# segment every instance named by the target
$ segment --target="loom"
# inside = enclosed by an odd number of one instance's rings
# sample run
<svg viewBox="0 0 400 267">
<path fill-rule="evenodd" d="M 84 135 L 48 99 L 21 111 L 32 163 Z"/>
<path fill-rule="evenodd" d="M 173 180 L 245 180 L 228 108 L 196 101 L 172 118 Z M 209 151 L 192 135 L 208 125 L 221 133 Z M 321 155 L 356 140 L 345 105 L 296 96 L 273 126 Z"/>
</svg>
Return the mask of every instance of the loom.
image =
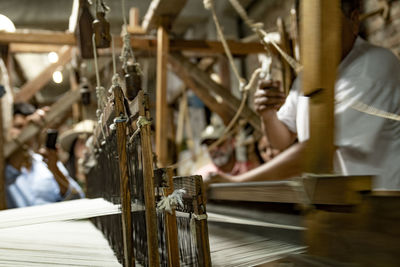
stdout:
<svg viewBox="0 0 400 267">
<path fill-rule="evenodd" d="M 155 169 L 150 141 L 150 122 L 147 97 L 141 90 L 134 100 L 129 102 L 124 98 L 121 88 L 117 85 L 113 90 L 115 100 L 107 103 L 103 113 L 103 123 L 99 124 L 95 132 L 95 155 L 97 163 L 90 171 L 88 177 L 88 197 L 93 198 L 102 197 L 115 204 L 121 204 L 121 215 L 113 215 L 94 218 L 94 223 L 105 235 L 120 261 L 126 266 L 192 266 L 210 266 L 210 258 L 207 229 L 206 210 L 202 186 L 202 180 L 199 176 L 175 178 L 173 183 L 171 172 L 166 169 Z M 185 192 L 182 198 L 182 206 L 169 211 L 161 210 L 156 208 L 157 204 L 173 192 L 183 188 Z"/>
</svg>

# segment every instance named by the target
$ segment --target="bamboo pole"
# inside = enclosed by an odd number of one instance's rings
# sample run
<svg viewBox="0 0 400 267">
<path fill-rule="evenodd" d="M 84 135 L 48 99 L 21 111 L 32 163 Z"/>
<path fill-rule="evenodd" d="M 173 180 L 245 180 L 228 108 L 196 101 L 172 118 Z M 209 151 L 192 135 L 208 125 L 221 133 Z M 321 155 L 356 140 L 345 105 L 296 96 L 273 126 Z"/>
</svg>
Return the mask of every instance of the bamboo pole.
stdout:
<svg viewBox="0 0 400 267">
<path fill-rule="evenodd" d="M 340 61 L 341 51 L 341 13 L 339 0 L 309 0 L 301 2 L 301 30 L 302 50 L 301 59 L 304 67 L 302 85 L 304 95 L 309 97 L 309 109 L 310 137 L 307 150 L 306 165 L 306 171 L 317 173 L 331 173 L 333 170 L 334 142 L 334 89 L 336 78 L 337 67 Z"/>
</svg>

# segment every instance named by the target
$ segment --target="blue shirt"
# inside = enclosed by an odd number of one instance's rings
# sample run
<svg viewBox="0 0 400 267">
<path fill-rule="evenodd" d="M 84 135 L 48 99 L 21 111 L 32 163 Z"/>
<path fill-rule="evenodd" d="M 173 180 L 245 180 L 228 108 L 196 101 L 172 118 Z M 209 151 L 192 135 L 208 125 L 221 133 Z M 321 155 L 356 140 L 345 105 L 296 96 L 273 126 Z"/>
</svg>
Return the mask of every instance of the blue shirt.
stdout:
<svg viewBox="0 0 400 267">
<path fill-rule="evenodd" d="M 59 170 L 65 175 L 69 182 L 69 187 L 67 191 L 64 195 L 61 195 L 59 186 L 52 173 L 48 168 L 41 155 L 32 152 L 32 166 L 30 170 L 23 168 L 19 171 L 10 165 L 6 165 L 6 195 L 8 208 L 14 208 L 31 206 L 44 204 L 79 198 L 83 198 L 84 194 L 79 185 L 69 176 L 68 172 L 61 162 L 57 163 Z"/>
</svg>

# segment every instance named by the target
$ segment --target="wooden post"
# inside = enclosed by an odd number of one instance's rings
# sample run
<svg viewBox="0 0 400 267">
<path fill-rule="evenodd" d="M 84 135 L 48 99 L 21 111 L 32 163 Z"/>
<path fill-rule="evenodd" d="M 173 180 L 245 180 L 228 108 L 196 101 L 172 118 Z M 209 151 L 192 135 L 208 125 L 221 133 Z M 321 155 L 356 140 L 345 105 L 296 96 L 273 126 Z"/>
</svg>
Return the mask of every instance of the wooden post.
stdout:
<svg viewBox="0 0 400 267">
<path fill-rule="evenodd" d="M 120 189 L 122 212 L 121 211 L 122 221 L 122 230 L 124 250 L 124 266 L 132 267 L 135 266 L 135 260 L 133 250 L 132 219 L 131 221 L 131 197 L 127 163 L 126 140 L 127 139 L 126 132 L 126 122 L 123 121 L 124 118 L 127 118 L 124 106 L 124 96 L 121 87 L 117 86 L 114 88 L 115 106 L 117 139 L 119 160 L 120 178 Z"/>
<path fill-rule="evenodd" d="M 280 57 L 282 64 L 282 71 L 283 87 L 285 95 L 288 95 L 292 84 L 293 77 L 293 73 L 289 63 L 280 56 Z M 281 38 L 281 43 L 280 45 L 283 51 L 292 56 L 292 49 L 290 48 L 290 44 L 288 35 L 283 21 L 282 18 L 278 18 L 277 23 L 278 30 Z"/>
<path fill-rule="evenodd" d="M 168 256 L 168 266 L 173 267 L 179 267 L 180 265 L 179 253 L 178 238 L 178 233 L 176 217 L 175 210 L 172 210 L 172 215 L 165 211 L 165 224 L 167 244 Z M 173 169 L 166 169 L 166 173 L 168 181 L 168 187 L 164 189 L 164 195 L 167 196 L 172 194 L 174 190 L 173 179 L 172 180 L 173 173 Z"/>
<path fill-rule="evenodd" d="M 169 47 L 168 33 L 164 27 L 160 26 L 157 33 L 157 78 L 156 101 L 156 152 L 158 159 L 159 167 L 164 167 L 168 164 L 167 141 L 168 121 L 168 117 L 167 113 L 168 111 L 166 95 L 167 85 L 167 62 Z"/>
<path fill-rule="evenodd" d="M 6 194 L 5 175 L 5 167 L 4 146 L 4 138 L 3 119 L 2 102 L 0 97 L 0 210 L 3 210 L 7 208 L 6 201 Z"/>
<path fill-rule="evenodd" d="M 304 95 L 309 97 L 309 111 L 310 135 L 309 144 L 307 150 L 306 171 L 317 173 L 331 173 L 333 170 L 334 142 L 334 89 L 336 78 L 337 67 L 340 61 L 341 53 L 341 13 L 339 0 L 309 0 L 301 2 L 301 8 L 302 52 L 301 57 L 304 68 L 302 86 Z"/>
<path fill-rule="evenodd" d="M 152 148 L 150 139 L 151 133 L 150 125 L 148 124 L 143 126 L 142 126 L 140 135 L 141 137 L 143 168 L 144 190 L 146 217 L 147 248 L 148 250 L 149 266 L 160 266 L 159 262 L 158 243 L 158 230 L 156 218 L 156 208 L 155 199 L 154 182 L 153 161 Z M 139 115 L 150 119 L 149 113 L 147 109 L 147 101 L 143 95 L 143 91 L 140 91 L 138 95 L 139 103 Z"/>
</svg>

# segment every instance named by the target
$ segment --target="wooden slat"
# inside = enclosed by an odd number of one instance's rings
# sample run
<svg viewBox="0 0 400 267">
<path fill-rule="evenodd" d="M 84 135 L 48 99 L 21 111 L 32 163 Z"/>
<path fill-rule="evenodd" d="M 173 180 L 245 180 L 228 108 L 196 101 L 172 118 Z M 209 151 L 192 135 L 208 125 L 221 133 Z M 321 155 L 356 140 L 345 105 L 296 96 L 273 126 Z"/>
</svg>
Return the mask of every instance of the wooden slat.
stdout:
<svg viewBox="0 0 400 267">
<path fill-rule="evenodd" d="M 6 194 L 5 175 L 5 165 L 4 148 L 3 150 L 4 142 L 4 136 L 3 121 L 2 102 L 0 97 L 0 149 L 0 199 L 0 210 L 3 210 L 7 208 L 6 201 Z"/>
<path fill-rule="evenodd" d="M 157 28 L 163 24 L 165 26 L 166 19 L 168 20 L 168 24 L 171 25 L 175 19 L 179 14 L 185 5 L 188 0 L 153 0 L 151 3 L 142 23 L 142 28 L 147 32 L 153 29 Z"/>
<path fill-rule="evenodd" d="M 0 32 L 0 43 L 27 43 L 51 45 L 75 45 L 76 41 L 75 36 L 71 33 L 51 31 L 45 31 L 41 32 L 35 31 L 36 32 L 31 31 L 27 31 L 15 32 L 11 33 L 2 31 L 4 32 Z"/>
<path fill-rule="evenodd" d="M 60 117 L 71 108 L 71 107 L 76 101 L 80 100 L 80 93 L 78 89 L 74 91 L 70 91 L 65 94 L 50 107 L 50 111 L 46 113 L 44 120 L 46 125 L 50 124 Z M 20 143 L 25 143 L 33 137 L 40 132 L 41 128 L 35 124 L 31 123 L 25 128 L 17 138 Z M 4 151 L 6 159 L 9 156 L 18 149 L 19 145 L 16 141 L 12 141 L 4 145 Z"/>
<path fill-rule="evenodd" d="M 72 47 L 63 47 L 59 54 L 59 60 L 56 62 L 50 65 L 41 72 L 38 76 L 31 80 L 27 82 L 15 96 L 14 101 L 17 102 L 27 102 L 50 81 L 54 72 L 58 67 L 66 65 L 71 59 Z"/>
<path fill-rule="evenodd" d="M 146 211 L 145 215 L 146 217 L 147 249 L 148 249 L 149 266 L 160 266 L 158 248 L 158 236 L 157 234 L 158 230 L 156 216 L 156 210 L 154 186 L 153 157 L 151 142 L 150 140 L 151 136 L 150 124 L 147 124 L 142 126 L 140 134 L 142 149 L 142 153 L 144 188 L 144 192 Z M 139 101 L 139 115 L 146 117 L 149 121 L 150 119 L 148 108 L 147 99 L 144 99 L 143 91 L 139 91 L 138 97 L 142 101 Z"/>
<path fill-rule="evenodd" d="M 122 213 L 121 212 L 122 220 L 122 230 L 124 254 L 124 266 L 131 267 L 135 266 L 135 262 L 133 246 L 133 241 L 131 211 L 131 196 L 129 178 L 128 176 L 126 142 L 127 144 L 126 127 L 126 122 L 116 122 L 118 154 L 118 158 L 120 173 L 120 190 Z M 124 106 L 124 96 L 121 87 L 117 86 L 113 88 L 115 100 L 115 115 L 121 118 L 126 117 L 126 114 Z"/>
<path fill-rule="evenodd" d="M 57 32 L 51 32 L 39 33 L 35 32 L 15 33 L 10 33 L 0 32 L 0 43 L 11 44 L 11 50 L 17 52 L 32 52 L 36 51 L 51 52 L 58 45 L 68 45 L 72 46 L 76 45 L 76 41 L 75 36 L 69 33 Z M 213 54 L 220 54 L 225 52 L 221 43 L 222 42 L 205 40 L 187 40 L 177 39 L 170 41 L 170 51 L 184 51 L 196 53 Z M 245 43 L 240 41 L 229 40 L 227 41 L 233 55 L 243 55 L 261 53 L 265 52 L 264 47 L 258 42 Z M 132 48 L 140 50 L 146 50 L 155 51 L 157 47 L 157 41 L 154 37 L 132 36 L 131 41 Z M 122 39 L 118 36 L 114 36 L 115 43 L 115 47 L 122 47 Z M 44 45 L 44 48 L 38 48 L 38 45 Z"/>
<path fill-rule="evenodd" d="M 170 62 L 174 61 L 173 65 L 180 65 L 181 70 L 185 70 L 195 82 L 199 84 L 203 89 L 207 90 L 209 95 L 213 95 L 214 97 L 219 99 L 221 101 L 217 101 L 218 105 L 223 105 L 227 107 L 235 114 L 240 104 L 240 100 L 235 97 L 230 93 L 228 89 L 224 88 L 211 79 L 208 74 L 207 74 L 202 71 L 194 64 L 187 58 L 180 54 L 175 53 L 170 55 Z M 257 130 L 255 131 L 261 132 L 261 123 L 259 117 L 255 113 L 255 112 L 248 107 L 245 106 L 242 113 L 242 117 L 248 120 L 248 122 Z"/>
<path fill-rule="evenodd" d="M 167 62 L 169 50 L 169 45 L 168 34 L 164 27 L 160 26 L 158 30 L 157 67 L 157 78 L 156 101 L 156 153 L 158 157 L 158 162 L 161 167 L 166 167 L 168 163 L 168 153 L 167 149 L 168 135 L 168 123 L 167 88 Z"/>
<path fill-rule="evenodd" d="M 341 53 L 341 18 L 340 1 L 336 0 L 327 1 L 321 0 L 312 0 L 308 1 L 302 1 L 301 23 L 302 35 L 302 62 L 304 67 L 302 83 L 303 92 L 305 96 L 310 96 L 309 103 L 309 110 L 310 138 L 308 142 L 306 165 L 306 171 L 314 173 L 330 173 L 333 171 L 334 141 L 334 89 L 336 78 L 337 67 L 340 61 Z"/>
<path fill-rule="evenodd" d="M 372 189 L 371 177 L 363 176 L 356 176 L 342 177 L 338 176 L 336 177 L 322 177 L 309 180 L 299 180 L 300 184 L 293 181 L 276 181 L 245 183 L 223 184 L 211 184 L 208 195 L 209 200 L 221 200 L 242 201 L 263 202 L 294 203 L 303 203 L 309 201 L 313 204 L 340 205 L 351 205 L 361 203 L 361 195 L 357 192 L 364 191 L 368 191 Z"/>
<path fill-rule="evenodd" d="M 9 47 L 10 51 L 10 53 L 46 53 L 59 51 L 61 49 L 62 45 L 49 45 L 45 44 L 29 43 L 10 43 Z"/>
<path fill-rule="evenodd" d="M 179 255 L 178 234 L 176 215 L 174 208 L 171 215 L 165 211 L 165 227 L 167 230 L 166 237 L 167 241 L 168 259 L 168 266 L 179 267 L 180 265 Z M 166 174 L 168 178 L 168 187 L 163 189 L 165 196 L 171 195 L 174 191 L 173 178 L 172 180 L 173 174 L 173 169 L 167 169 Z"/>
<path fill-rule="evenodd" d="M 290 46 L 289 36 L 288 36 L 285 25 L 282 18 L 278 18 L 277 23 L 278 30 L 280 35 L 281 42 L 280 43 L 281 49 L 288 54 L 288 55 L 293 56 L 291 47 Z M 281 62 L 282 62 L 283 86 L 285 94 L 288 95 L 289 92 L 292 84 L 293 78 L 293 73 L 289 63 L 280 56 Z"/>
</svg>

